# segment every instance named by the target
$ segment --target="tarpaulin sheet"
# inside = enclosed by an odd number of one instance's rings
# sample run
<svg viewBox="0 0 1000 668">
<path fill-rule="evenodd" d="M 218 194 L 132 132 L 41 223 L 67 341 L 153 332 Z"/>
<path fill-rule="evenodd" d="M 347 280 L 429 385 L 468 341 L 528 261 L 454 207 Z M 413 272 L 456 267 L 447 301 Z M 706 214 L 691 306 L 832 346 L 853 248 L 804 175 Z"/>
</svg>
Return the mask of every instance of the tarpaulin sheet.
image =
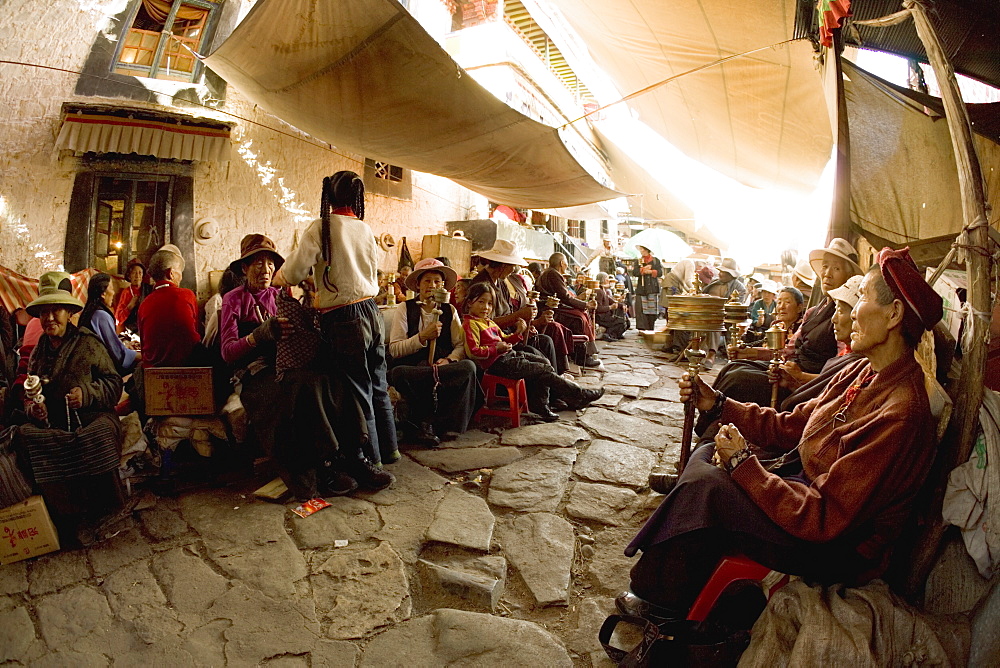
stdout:
<svg viewBox="0 0 1000 668">
<path fill-rule="evenodd" d="M 207 57 L 207 65 L 266 111 L 317 138 L 342 148 L 402 167 L 446 177 L 497 202 L 525 208 L 545 208 L 585 204 L 614 198 L 620 194 L 599 183 L 579 165 L 561 140 L 558 131 L 518 113 L 472 80 L 397 1 L 389 0 L 261 0 L 216 52 Z"/>
<path fill-rule="evenodd" d="M 756 187 L 782 187 L 804 192 L 813 190 L 831 153 L 832 134 L 810 42 L 799 41 L 770 48 L 683 76 L 627 101 L 643 121 L 686 154 L 743 183 Z M 780 43 L 793 37 L 796 4 L 795 0 L 632 0 L 625 2 L 602 0 L 551 0 L 583 39 L 597 64 L 609 74 L 623 95 L 634 93 L 672 77 L 729 56 Z"/>
<path fill-rule="evenodd" d="M 844 60 L 844 85 L 851 136 L 851 218 L 862 230 L 896 245 L 957 234 L 963 226 L 961 196 L 949 129 L 939 99 L 920 95 L 892 85 Z M 988 202 L 992 207 L 991 222 L 995 228 L 1000 210 L 1000 145 L 976 133 L 974 141 L 985 179 Z M 968 105 L 973 119 L 984 111 L 975 107 L 994 105 Z"/>
</svg>

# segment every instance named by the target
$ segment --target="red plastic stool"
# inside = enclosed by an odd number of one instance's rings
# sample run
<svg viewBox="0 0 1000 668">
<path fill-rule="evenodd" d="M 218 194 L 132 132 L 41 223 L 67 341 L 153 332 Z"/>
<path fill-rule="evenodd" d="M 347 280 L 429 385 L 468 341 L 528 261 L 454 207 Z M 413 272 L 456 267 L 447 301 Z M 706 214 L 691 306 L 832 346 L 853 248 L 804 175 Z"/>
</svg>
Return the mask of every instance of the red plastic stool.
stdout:
<svg viewBox="0 0 1000 668">
<path fill-rule="evenodd" d="M 723 557 L 689 611 L 687 621 L 704 622 L 720 597 L 730 584 L 740 581 L 753 581 L 761 584 L 767 600 L 779 589 L 789 582 L 789 576 L 771 569 L 741 555 Z"/>
<path fill-rule="evenodd" d="M 528 410 L 528 404 L 524 379 L 510 379 L 485 373 L 481 382 L 485 397 L 485 405 L 478 411 L 477 415 L 488 415 L 504 417 L 509 417 L 514 428 L 520 427 L 520 414 Z M 508 402 L 506 407 L 496 405 L 497 395 L 496 390 L 498 385 L 505 387 Z"/>
</svg>

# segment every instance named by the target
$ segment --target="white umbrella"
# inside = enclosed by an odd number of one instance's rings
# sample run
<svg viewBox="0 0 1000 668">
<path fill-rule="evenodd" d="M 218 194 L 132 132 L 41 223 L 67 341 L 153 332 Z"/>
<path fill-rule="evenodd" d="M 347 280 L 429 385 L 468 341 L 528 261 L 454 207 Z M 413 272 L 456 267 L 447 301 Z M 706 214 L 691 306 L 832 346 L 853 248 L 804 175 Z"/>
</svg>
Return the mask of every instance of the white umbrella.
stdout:
<svg viewBox="0 0 1000 668">
<path fill-rule="evenodd" d="M 649 249 L 655 257 L 662 261 L 675 262 L 690 255 L 695 251 L 675 233 L 665 230 L 650 228 L 641 231 L 625 241 L 623 250 L 626 256 L 637 258 L 641 255 L 637 249 L 640 245 Z"/>
</svg>

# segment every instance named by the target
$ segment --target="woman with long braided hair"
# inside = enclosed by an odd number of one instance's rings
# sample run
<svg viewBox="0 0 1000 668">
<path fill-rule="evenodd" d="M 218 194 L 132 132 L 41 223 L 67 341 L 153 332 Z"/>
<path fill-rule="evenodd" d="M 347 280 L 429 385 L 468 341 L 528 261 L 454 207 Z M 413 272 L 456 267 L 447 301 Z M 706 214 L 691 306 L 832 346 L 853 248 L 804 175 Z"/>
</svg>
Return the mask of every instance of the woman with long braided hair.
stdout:
<svg viewBox="0 0 1000 668">
<path fill-rule="evenodd" d="M 378 251 L 373 232 L 364 220 L 364 183 L 355 172 L 341 171 L 323 180 L 320 218 L 310 225 L 275 277 L 274 282 L 279 285 L 294 285 L 311 279 L 315 289 L 314 306 L 319 310 L 322 335 L 328 345 L 330 373 L 343 373 L 358 396 L 367 424 L 370 441 L 363 444 L 356 462 L 352 456 L 345 464 L 345 472 L 354 477 L 362 488 L 384 487 L 391 474 L 381 469 L 381 464 L 397 461 L 399 457 L 393 412 L 388 393 L 386 356 L 380 315 L 374 299 L 379 290 L 376 276 Z"/>
</svg>

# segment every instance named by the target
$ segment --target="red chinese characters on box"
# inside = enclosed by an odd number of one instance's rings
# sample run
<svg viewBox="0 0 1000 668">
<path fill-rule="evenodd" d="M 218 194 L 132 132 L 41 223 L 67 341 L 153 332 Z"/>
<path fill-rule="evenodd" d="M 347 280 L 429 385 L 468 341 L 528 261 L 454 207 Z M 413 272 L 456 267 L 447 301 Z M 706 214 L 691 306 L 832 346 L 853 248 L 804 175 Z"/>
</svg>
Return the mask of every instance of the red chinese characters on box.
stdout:
<svg viewBox="0 0 1000 668">
<path fill-rule="evenodd" d="M 41 496 L 33 496 L 25 501 L 0 510 L 0 564 L 7 564 L 59 550 L 58 536 Z"/>
</svg>

